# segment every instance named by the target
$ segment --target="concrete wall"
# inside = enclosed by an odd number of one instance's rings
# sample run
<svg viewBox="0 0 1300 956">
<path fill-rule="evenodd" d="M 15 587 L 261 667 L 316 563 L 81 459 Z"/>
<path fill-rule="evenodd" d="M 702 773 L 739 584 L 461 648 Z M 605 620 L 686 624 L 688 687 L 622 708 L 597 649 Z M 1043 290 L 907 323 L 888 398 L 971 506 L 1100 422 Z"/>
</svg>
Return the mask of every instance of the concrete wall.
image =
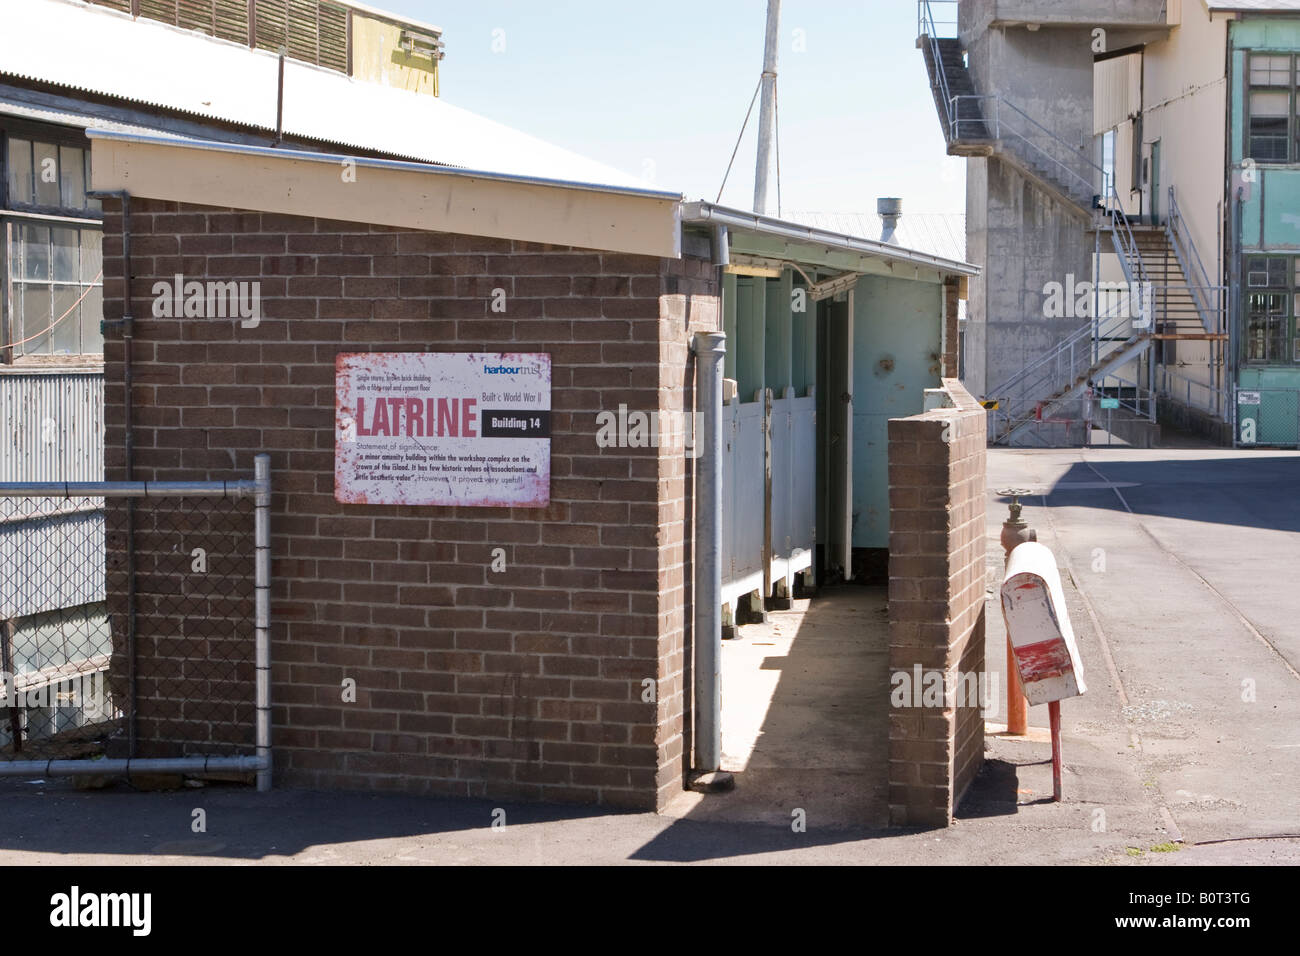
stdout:
<svg viewBox="0 0 1300 956">
<path fill-rule="evenodd" d="M 681 448 L 600 448 L 595 441 L 598 410 L 691 408 L 689 331 L 718 325 L 715 272 L 706 260 L 610 254 L 522 242 L 136 199 L 133 204 L 136 480 L 245 478 L 258 452 L 272 455 L 272 645 L 276 780 L 290 785 L 587 802 L 654 809 L 678 792 L 689 756 L 688 670 L 690 473 Z M 341 351 L 516 351 L 549 351 L 553 361 L 551 501 L 544 509 L 348 505 L 334 500 L 334 358 Z M 152 318 L 152 285 L 177 273 L 194 280 L 260 281 L 263 319 L 254 330 L 229 319 Z M 141 648 L 153 682 L 142 688 L 141 755 L 205 749 L 212 730 L 188 721 L 163 657 Z M 107 478 L 123 480 L 123 341 L 111 335 L 105 349 Z M 124 308 L 121 211 L 105 201 L 105 317 L 118 318 Z M 123 538 L 116 531 L 109 541 L 110 591 L 121 664 Z M 164 618 L 147 599 L 140 604 L 142 634 L 191 625 Z M 190 566 L 155 568 L 153 587 L 179 592 Z M 339 687 L 348 676 L 357 681 L 356 702 L 342 701 Z M 492 548 L 506 551 L 507 571 L 490 571 Z M 506 313 L 489 309 L 495 288 L 506 290 Z"/>
<path fill-rule="evenodd" d="M 889 577 L 891 704 L 889 731 L 889 806 L 892 825 L 949 825 L 954 809 L 982 764 L 984 730 L 977 684 L 985 669 L 985 412 L 956 380 L 944 378 L 943 387 L 952 406 L 889 422 L 889 499 L 891 511 Z M 939 701 L 900 693 L 901 687 L 918 694 L 916 674 L 938 674 L 946 693 Z"/>
<path fill-rule="evenodd" d="M 1044 289 L 1049 282 L 1065 282 L 1069 273 L 1081 280 L 1091 275 L 1092 239 L 1086 234 L 1087 214 L 1064 202 L 997 157 L 969 160 L 967 171 L 967 239 L 969 259 L 985 269 L 980 279 L 972 283 L 968 314 L 966 383 L 974 395 L 982 398 L 1033 359 L 1052 348 L 1081 323 L 1073 319 L 1050 320 L 1043 317 Z M 982 32 L 963 32 L 976 89 L 982 94 L 1001 94 L 1064 141 L 1090 151 L 1092 139 L 1092 55 L 1088 30 L 1059 28 L 1032 32 L 1022 27 L 992 27 Z"/>
<path fill-rule="evenodd" d="M 1169 0 L 1040 0 L 962 0 L 962 8 L 970 8 L 969 14 L 963 11 L 973 23 L 1033 23 L 1046 25 L 1071 26 L 1133 27 L 1165 23 Z"/>
<path fill-rule="evenodd" d="M 985 196 L 984 207 L 968 204 L 968 227 L 972 249 L 983 243 L 982 259 L 973 260 L 986 270 L 972 299 L 971 324 L 982 324 L 984 336 L 983 387 L 979 386 L 978 358 L 968 332 L 968 381 L 974 395 L 991 397 L 992 390 L 1085 323 L 1076 318 L 1046 318 L 1044 314 L 1045 288 L 1049 282 L 1065 283 L 1071 273 L 1079 282 L 1092 274 L 1093 239 L 1085 230 L 1086 221 L 1074 208 L 1053 197 L 1006 163 L 991 158 L 969 163 L 968 188 L 973 196 Z"/>
</svg>

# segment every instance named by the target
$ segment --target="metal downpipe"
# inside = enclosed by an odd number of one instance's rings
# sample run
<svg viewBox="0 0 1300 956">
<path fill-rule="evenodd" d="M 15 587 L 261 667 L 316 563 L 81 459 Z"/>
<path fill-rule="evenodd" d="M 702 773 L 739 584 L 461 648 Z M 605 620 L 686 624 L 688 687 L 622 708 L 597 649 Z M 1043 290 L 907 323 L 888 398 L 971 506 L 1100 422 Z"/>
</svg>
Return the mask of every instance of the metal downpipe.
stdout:
<svg viewBox="0 0 1300 956">
<path fill-rule="evenodd" d="M 722 447 L 722 400 L 726 340 L 724 332 L 696 332 L 693 345 L 696 359 L 696 406 L 700 413 L 700 433 L 696 438 L 697 461 L 696 472 L 693 610 L 695 748 L 695 761 L 692 788 L 706 790 L 729 789 L 734 783 L 730 774 L 720 773 L 721 751 L 721 697 L 720 674 L 721 655 Z"/>
<path fill-rule="evenodd" d="M 131 216 L 130 195 L 126 190 L 88 190 L 86 195 L 99 198 L 115 198 L 121 201 L 123 276 L 123 314 L 120 320 L 104 320 L 103 326 L 120 325 L 123 339 L 123 390 L 124 466 L 126 483 L 134 481 L 133 390 L 133 348 Z M 134 500 L 128 496 L 125 502 L 126 529 L 125 538 L 127 589 L 127 615 L 126 644 L 129 704 L 126 719 L 128 735 L 128 757 L 134 758 L 137 752 L 136 703 L 137 696 L 135 543 Z"/>
<path fill-rule="evenodd" d="M 260 766 L 256 780 L 257 790 L 262 793 L 271 789 L 271 770 L 270 635 L 270 504 L 271 498 L 270 455 L 260 454 L 254 458 L 254 475 L 257 488 L 254 504 L 255 534 L 255 659 L 256 681 L 256 752 Z"/>
</svg>

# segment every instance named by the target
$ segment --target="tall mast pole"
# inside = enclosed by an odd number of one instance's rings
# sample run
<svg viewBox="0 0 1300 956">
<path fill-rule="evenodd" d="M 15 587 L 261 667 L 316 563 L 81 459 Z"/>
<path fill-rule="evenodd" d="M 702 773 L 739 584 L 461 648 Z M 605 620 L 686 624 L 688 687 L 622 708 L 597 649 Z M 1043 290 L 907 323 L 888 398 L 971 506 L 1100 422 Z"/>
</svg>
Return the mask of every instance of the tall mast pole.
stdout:
<svg viewBox="0 0 1300 956">
<path fill-rule="evenodd" d="M 768 0 L 766 26 L 765 49 L 763 66 L 755 185 L 753 209 L 755 213 L 765 214 L 768 194 L 768 184 L 775 120 L 775 97 L 780 8 L 780 0 Z"/>
</svg>

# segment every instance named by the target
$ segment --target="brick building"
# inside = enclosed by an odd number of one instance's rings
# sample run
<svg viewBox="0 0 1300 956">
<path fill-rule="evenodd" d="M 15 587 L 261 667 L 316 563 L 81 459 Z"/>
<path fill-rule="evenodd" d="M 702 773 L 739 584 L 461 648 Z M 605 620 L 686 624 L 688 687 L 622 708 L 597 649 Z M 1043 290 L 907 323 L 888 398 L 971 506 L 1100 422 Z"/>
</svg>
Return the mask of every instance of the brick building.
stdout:
<svg viewBox="0 0 1300 956">
<path fill-rule="evenodd" d="M 726 332 L 730 411 L 757 415 L 773 459 L 784 455 L 771 409 L 786 409 L 793 424 L 809 402 L 809 455 L 787 474 L 775 466 L 753 487 L 742 439 L 727 439 L 723 591 L 711 599 L 743 603 L 744 528 L 759 526 L 760 608 L 798 571 L 824 581 L 847 576 L 860 539 L 858 503 L 884 496 L 891 563 L 891 667 L 982 671 L 983 413 L 953 380 L 956 294 L 970 267 L 875 241 L 832 234 L 646 190 L 547 181 L 411 164 L 108 133 L 93 135 L 95 187 L 127 194 L 105 200 L 105 316 L 132 316 L 129 396 L 123 335 L 109 333 L 105 356 L 108 478 L 126 479 L 124 417 L 131 404 L 133 480 L 207 480 L 247 475 L 257 454 L 270 454 L 273 478 L 271 610 L 275 780 L 282 784 L 661 807 L 682 789 L 693 766 L 694 567 L 698 459 L 673 441 L 607 447 L 597 440 L 602 413 L 696 411 L 694 332 Z M 548 496 L 540 508 L 340 502 L 337 492 L 339 354 L 546 353 L 551 371 Z M 979 710 L 940 708 L 940 715 L 902 712 L 891 721 L 891 817 L 898 823 L 944 823 L 978 763 Z M 160 639 L 185 623 L 150 619 L 150 593 L 182 588 L 187 569 L 156 556 L 136 598 L 144 681 L 136 701 L 141 755 L 171 756 L 212 747 L 212 728 L 188 720 L 174 681 L 186 663 Z M 261 310 L 255 322 L 158 308 L 179 275 L 183 281 L 257 283 Z M 781 547 L 779 501 L 806 496 L 809 547 Z M 124 614 L 124 538 L 109 535 L 110 611 Z M 890 398 L 864 408 L 829 396 L 873 393 L 874 380 L 889 376 Z"/>
</svg>

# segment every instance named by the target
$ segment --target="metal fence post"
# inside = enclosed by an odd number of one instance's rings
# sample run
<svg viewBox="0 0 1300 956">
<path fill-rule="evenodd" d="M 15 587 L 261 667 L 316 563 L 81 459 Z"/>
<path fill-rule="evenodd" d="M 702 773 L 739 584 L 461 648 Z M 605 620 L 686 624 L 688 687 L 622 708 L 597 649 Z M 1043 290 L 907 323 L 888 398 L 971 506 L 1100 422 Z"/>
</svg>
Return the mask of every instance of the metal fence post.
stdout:
<svg viewBox="0 0 1300 956">
<path fill-rule="evenodd" d="M 0 594 L 8 640 L 0 649 L 0 663 L 6 670 L 0 716 L 28 706 L 40 717 L 39 726 L 1 728 L 0 777 L 212 773 L 255 774 L 259 791 L 270 788 L 270 459 L 266 454 L 255 457 L 255 480 L 175 481 L 0 481 Z M 137 703 L 133 621 L 113 621 L 113 596 L 135 598 L 138 569 L 153 571 L 138 588 L 148 641 L 138 651 L 150 663 L 148 736 L 135 740 Z M 55 613 L 65 640 L 57 652 L 36 651 L 32 618 Z M 211 746 L 217 753 L 139 759 L 135 744 L 145 742 L 177 750 Z M 126 508 L 107 507 L 106 498 L 136 504 L 145 520 L 127 525 L 125 539 L 113 539 L 113 521 L 129 520 Z M 114 551 L 125 566 L 126 580 L 108 587 L 101 571 Z M 123 737 L 128 739 L 128 754 L 119 758 L 102 753 Z M 250 656 L 255 680 L 254 711 L 248 712 Z M 256 756 L 229 731 L 253 735 Z M 250 570 L 247 553 L 249 529 L 253 531 L 254 561 Z M 249 647 L 248 616 L 254 617 L 253 647 Z M 243 751 L 227 757 L 219 751 L 232 746 Z M 118 682 L 105 697 L 103 681 Z M 255 526 L 247 527 L 251 502 Z M 254 584 L 250 615 L 248 583 Z"/>
</svg>

